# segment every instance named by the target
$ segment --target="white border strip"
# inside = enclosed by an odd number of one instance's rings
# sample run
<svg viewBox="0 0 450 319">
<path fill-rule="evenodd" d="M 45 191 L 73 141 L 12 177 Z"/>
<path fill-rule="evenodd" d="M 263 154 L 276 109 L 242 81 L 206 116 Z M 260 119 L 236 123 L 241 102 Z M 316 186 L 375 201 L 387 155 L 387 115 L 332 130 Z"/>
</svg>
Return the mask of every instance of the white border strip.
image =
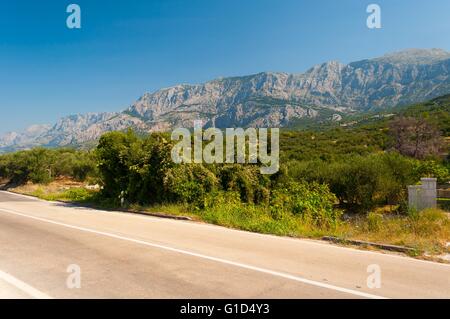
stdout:
<svg viewBox="0 0 450 319">
<path fill-rule="evenodd" d="M 322 288 L 328 289 L 361 297 L 373 299 L 386 299 L 388 298 L 380 296 L 340 287 L 288 274 L 245 264 L 205 255 L 171 247 L 126 237 L 110 233 L 95 230 L 87 228 L 70 225 L 43 218 L 36 217 L 11 210 L 0 208 L 0 211 L 19 216 L 68 228 L 86 232 L 135 243 L 151 247 L 156 248 L 199 258 L 245 269 L 251 270 L 294 281 Z"/>
<path fill-rule="evenodd" d="M 52 299 L 51 297 L 44 293 L 36 289 L 16 278 L 9 274 L 2 271 L 0 271 L 0 280 L 2 280 L 11 285 L 30 296 L 37 299 Z"/>
</svg>

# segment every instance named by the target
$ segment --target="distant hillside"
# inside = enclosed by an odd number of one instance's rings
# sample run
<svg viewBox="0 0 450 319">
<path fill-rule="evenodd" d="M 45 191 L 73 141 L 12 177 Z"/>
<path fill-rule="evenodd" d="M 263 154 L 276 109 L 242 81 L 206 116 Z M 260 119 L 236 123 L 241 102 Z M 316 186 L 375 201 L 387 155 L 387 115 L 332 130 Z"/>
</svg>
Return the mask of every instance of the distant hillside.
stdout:
<svg viewBox="0 0 450 319">
<path fill-rule="evenodd" d="M 440 129 L 443 135 L 447 137 L 450 136 L 450 94 L 448 94 L 431 100 L 426 102 L 405 106 L 398 106 L 391 109 L 378 112 L 371 112 L 347 117 L 339 123 L 334 123 L 334 126 L 338 126 L 352 128 L 357 128 L 365 126 L 385 127 L 390 119 L 395 116 L 403 116 L 421 118 L 426 118 L 428 122 L 433 124 Z M 319 126 L 323 128 L 328 127 L 325 125 Z M 329 124 L 328 128 L 332 126 Z"/>
<path fill-rule="evenodd" d="M 349 154 L 355 154 L 366 155 L 372 153 L 381 152 L 390 148 L 391 144 L 388 132 L 389 122 L 399 116 L 405 116 L 419 118 L 426 118 L 428 122 L 433 123 L 447 139 L 450 147 L 450 94 L 426 102 L 405 106 L 395 107 L 389 110 L 347 116 L 338 122 L 324 121 L 316 125 L 310 125 L 292 128 L 288 128 L 282 131 L 280 139 L 283 161 L 292 160 L 308 160 L 312 158 L 317 158 L 328 160 Z"/>
</svg>

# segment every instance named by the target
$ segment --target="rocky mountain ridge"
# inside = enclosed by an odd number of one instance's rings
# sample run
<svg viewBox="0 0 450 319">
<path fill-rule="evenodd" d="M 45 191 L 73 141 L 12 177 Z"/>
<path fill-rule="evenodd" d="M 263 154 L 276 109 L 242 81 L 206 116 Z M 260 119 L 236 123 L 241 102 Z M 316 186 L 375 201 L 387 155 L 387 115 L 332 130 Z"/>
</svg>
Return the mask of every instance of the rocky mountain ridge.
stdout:
<svg viewBox="0 0 450 319">
<path fill-rule="evenodd" d="M 301 74 L 292 74 L 277 72 L 265 72 L 248 76 L 223 78 L 196 85 L 180 85 L 145 94 L 132 105 L 122 112 L 114 113 L 93 113 L 69 116 L 61 119 L 54 125 L 33 126 L 22 133 L 9 133 L 0 138 L 0 151 L 27 148 L 38 145 L 47 146 L 60 146 L 77 145 L 98 139 L 105 132 L 115 130 L 124 130 L 130 127 L 142 132 L 163 131 L 178 127 L 192 127 L 194 120 L 203 120 L 205 127 L 214 126 L 222 128 L 229 127 L 286 127 L 298 120 L 318 121 L 325 118 L 338 120 L 342 115 L 376 109 L 381 109 L 424 101 L 450 92 L 450 52 L 438 49 L 410 49 L 378 58 L 345 64 L 335 61 L 328 62 L 315 66 Z"/>
</svg>

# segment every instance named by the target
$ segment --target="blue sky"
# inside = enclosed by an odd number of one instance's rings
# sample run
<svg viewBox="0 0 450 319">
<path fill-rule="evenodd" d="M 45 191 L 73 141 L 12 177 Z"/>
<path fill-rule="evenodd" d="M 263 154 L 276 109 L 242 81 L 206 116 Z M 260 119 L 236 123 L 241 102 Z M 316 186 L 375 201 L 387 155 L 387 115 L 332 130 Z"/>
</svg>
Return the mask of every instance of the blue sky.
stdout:
<svg viewBox="0 0 450 319">
<path fill-rule="evenodd" d="M 52 123 L 62 116 L 77 113 L 122 110 L 144 93 L 180 83 L 198 83 L 223 76 L 245 75 L 265 71 L 302 72 L 315 64 L 330 60 L 346 62 L 378 56 L 405 48 L 429 48 L 436 47 L 450 50 L 450 19 L 450 0 L 340 0 L 165 0 L 161 1 L 151 0 L 50 0 L 44 1 L 2 0 L 0 10 L 0 133 L 11 130 L 21 130 L 33 123 Z M 371 3 L 378 3 L 382 9 L 382 30 L 371 30 L 366 27 L 366 6 Z M 66 28 L 66 7 L 71 3 L 79 4 L 82 11 L 82 27 L 79 31 Z"/>
</svg>

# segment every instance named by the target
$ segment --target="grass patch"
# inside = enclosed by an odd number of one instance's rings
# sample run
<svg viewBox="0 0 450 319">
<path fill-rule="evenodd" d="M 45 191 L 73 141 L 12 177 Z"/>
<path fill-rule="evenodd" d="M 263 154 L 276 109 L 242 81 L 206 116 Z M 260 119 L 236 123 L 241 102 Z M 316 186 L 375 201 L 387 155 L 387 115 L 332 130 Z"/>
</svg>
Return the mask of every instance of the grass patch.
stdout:
<svg viewBox="0 0 450 319">
<path fill-rule="evenodd" d="M 88 203 L 93 201 L 97 192 L 95 191 L 88 190 L 84 188 L 70 188 L 70 189 L 58 192 L 49 192 L 42 188 L 39 188 L 29 194 L 31 195 L 45 200 L 52 201 L 61 201 L 81 203 Z"/>
<path fill-rule="evenodd" d="M 223 204 L 215 207 L 203 210 L 199 210 L 197 214 L 203 221 L 214 224 L 238 229 L 267 234 L 272 234 L 284 236 L 315 238 L 330 234 L 335 236 L 342 235 L 339 231 L 339 227 L 328 228 L 318 227 L 309 221 L 292 214 L 283 214 L 274 216 L 268 211 L 267 207 L 244 204 L 239 206 Z"/>
</svg>

